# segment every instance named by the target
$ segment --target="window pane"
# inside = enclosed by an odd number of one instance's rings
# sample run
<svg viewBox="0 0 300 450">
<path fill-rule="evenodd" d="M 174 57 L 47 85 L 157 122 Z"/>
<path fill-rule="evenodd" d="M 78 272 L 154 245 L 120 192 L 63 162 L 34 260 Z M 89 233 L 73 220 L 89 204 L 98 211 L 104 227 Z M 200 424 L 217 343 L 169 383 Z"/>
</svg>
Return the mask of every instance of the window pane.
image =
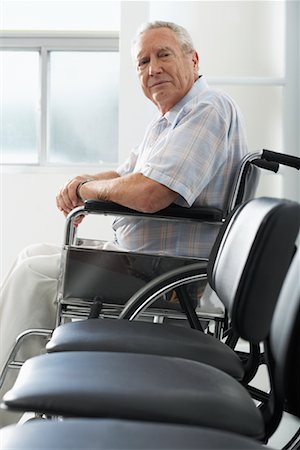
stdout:
<svg viewBox="0 0 300 450">
<path fill-rule="evenodd" d="M 1 162 L 6 163 L 38 163 L 38 132 L 39 110 L 39 56 L 38 52 L 1 51 L 1 57 L 0 64 L 2 81 L 0 94 L 1 98 Z"/>
<path fill-rule="evenodd" d="M 249 151 L 256 151 L 264 148 L 276 151 L 283 152 L 283 88 L 279 86 L 230 86 L 218 86 L 232 96 L 241 108 L 245 120 L 249 146 Z"/>
<path fill-rule="evenodd" d="M 98 0 L 90 1 L 73 1 L 67 0 L 56 1 L 50 0 L 29 1 L 25 0 L 21 1 L 2 0 L 2 19 L 1 28 L 8 30 L 100 30 L 104 31 L 111 30 L 116 31 L 120 29 L 120 1 L 102 1 Z"/>
<path fill-rule="evenodd" d="M 118 94 L 119 54 L 112 52 L 51 52 L 50 67 L 50 109 L 49 161 L 53 163 L 81 163 L 86 164 L 112 163 L 118 161 Z"/>
<path fill-rule="evenodd" d="M 156 19 L 174 21 L 184 26 L 190 31 L 199 54 L 200 64 L 200 72 L 208 76 L 238 76 L 279 77 L 284 76 L 284 34 L 285 12 L 285 0 L 273 1 L 176 1 L 176 7 L 170 8 L 170 1 L 150 1 L 150 20 Z"/>
</svg>

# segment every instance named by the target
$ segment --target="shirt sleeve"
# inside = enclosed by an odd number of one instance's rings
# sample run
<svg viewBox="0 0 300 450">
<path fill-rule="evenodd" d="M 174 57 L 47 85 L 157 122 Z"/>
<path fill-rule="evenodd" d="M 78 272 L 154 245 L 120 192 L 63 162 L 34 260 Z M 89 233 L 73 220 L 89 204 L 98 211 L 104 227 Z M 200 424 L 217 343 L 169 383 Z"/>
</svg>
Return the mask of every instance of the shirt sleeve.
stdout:
<svg viewBox="0 0 300 450">
<path fill-rule="evenodd" d="M 190 111 L 186 114 L 169 130 L 164 139 L 158 142 L 151 156 L 145 163 L 141 170 L 144 175 L 154 180 L 163 184 L 179 194 L 184 200 L 188 206 L 191 206 L 215 175 L 226 160 L 228 151 L 227 145 L 228 125 L 224 119 L 213 105 L 208 104 L 201 107 L 200 111 Z"/>
<path fill-rule="evenodd" d="M 132 173 L 135 167 L 138 156 L 138 147 L 134 147 L 131 151 L 128 157 L 116 170 L 117 173 L 121 176 L 123 176 L 129 173 Z"/>
</svg>

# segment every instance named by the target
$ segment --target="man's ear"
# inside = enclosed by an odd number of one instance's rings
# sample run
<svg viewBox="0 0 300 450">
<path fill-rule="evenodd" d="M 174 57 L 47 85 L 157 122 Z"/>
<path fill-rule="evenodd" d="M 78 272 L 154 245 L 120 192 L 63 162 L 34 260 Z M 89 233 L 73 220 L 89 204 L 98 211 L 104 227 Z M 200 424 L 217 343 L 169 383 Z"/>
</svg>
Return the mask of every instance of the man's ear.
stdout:
<svg viewBox="0 0 300 450">
<path fill-rule="evenodd" d="M 199 62 L 199 57 L 197 52 L 195 50 L 192 55 L 192 59 L 194 66 L 194 70 L 195 68 L 198 72 Z"/>
<path fill-rule="evenodd" d="M 195 51 L 193 51 L 192 54 L 193 72 L 196 81 L 197 77 L 198 79 L 199 73 L 199 57 L 197 52 Z"/>
</svg>

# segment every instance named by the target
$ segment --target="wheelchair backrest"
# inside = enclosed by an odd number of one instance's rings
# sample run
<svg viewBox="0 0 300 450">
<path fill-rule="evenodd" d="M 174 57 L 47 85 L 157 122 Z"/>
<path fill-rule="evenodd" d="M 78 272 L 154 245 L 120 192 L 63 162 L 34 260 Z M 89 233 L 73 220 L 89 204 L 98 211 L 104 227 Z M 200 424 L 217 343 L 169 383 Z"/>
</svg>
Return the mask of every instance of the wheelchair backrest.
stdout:
<svg viewBox="0 0 300 450">
<path fill-rule="evenodd" d="M 224 207 L 223 214 L 224 218 L 237 206 L 253 198 L 254 198 L 255 194 L 259 181 L 261 173 L 259 168 L 252 163 L 258 158 L 253 153 L 249 153 L 242 159 L 238 168 L 230 191 L 227 199 L 227 203 Z"/>
<path fill-rule="evenodd" d="M 282 284 L 293 256 L 295 245 L 295 241 L 299 231 L 300 221 L 300 204 L 291 201 L 272 198 L 257 198 L 239 206 L 234 212 L 229 215 L 220 231 L 211 253 L 208 266 L 208 281 L 226 307 L 230 316 L 232 326 L 238 335 L 250 342 L 257 343 L 265 339 L 269 331 L 274 310 Z"/>
</svg>

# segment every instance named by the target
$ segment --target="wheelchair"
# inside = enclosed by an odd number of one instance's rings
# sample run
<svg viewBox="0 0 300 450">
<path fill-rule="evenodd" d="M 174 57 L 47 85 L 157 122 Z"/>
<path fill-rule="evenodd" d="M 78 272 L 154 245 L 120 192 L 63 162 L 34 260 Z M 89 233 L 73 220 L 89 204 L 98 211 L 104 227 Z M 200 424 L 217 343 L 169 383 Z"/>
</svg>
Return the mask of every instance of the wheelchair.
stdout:
<svg viewBox="0 0 300 450">
<path fill-rule="evenodd" d="M 60 325 L 68 320 L 99 316 L 103 318 L 108 317 L 145 320 L 150 320 L 161 323 L 166 320 L 185 321 L 193 328 L 200 330 L 207 329 L 212 325 L 212 333 L 220 339 L 228 325 L 226 312 L 216 297 L 212 297 L 207 287 L 206 273 L 207 259 L 191 258 L 112 251 L 97 248 L 98 242 L 77 237 L 74 222 L 79 215 L 129 216 L 149 219 L 203 222 L 218 230 L 230 212 L 238 205 L 254 197 L 259 181 L 261 169 L 277 172 L 281 163 L 300 168 L 297 158 L 264 150 L 260 152 L 247 154 L 242 160 L 223 210 L 209 207 L 184 208 L 174 205 L 154 214 L 139 213 L 116 204 L 99 201 L 89 200 L 81 207 L 74 209 L 67 218 L 62 261 L 56 325 Z M 133 295 L 152 280 L 177 268 L 200 262 L 202 261 L 202 272 L 193 279 L 183 279 L 175 286 L 171 286 L 153 296 L 150 307 L 140 309 L 129 316 L 124 306 Z M 206 300 L 211 302 L 208 309 Z M 130 309 L 134 310 L 131 303 Z"/>
<path fill-rule="evenodd" d="M 74 222 L 79 215 L 95 214 L 108 216 L 126 215 L 163 220 L 177 220 L 205 222 L 219 228 L 229 213 L 238 205 L 253 197 L 258 184 L 260 169 L 270 170 L 276 173 L 279 169 L 280 163 L 300 169 L 299 158 L 265 150 L 259 152 L 249 154 L 242 160 L 226 203 L 223 210 L 208 207 L 184 208 L 175 205 L 153 214 L 144 214 L 115 204 L 90 200 L 85 202 L 84 206 L 74 209 L 67 218 L 63 247 L 56 325 L 62 324 L 66 321 L 82 319 L 90 317 L 108 317 L 157 321 L 172 320 L 180 324 L 187 319 L 189 325 L 197 330 L 203 331 L 203 327 L 219 339 L 223 337 L 228 327 L 227 311 L 219 305 L 214 311 L 205 311 L 201 304 L 201 296 L 205 290 L 207 282 L 206 270 L 207 259 L 186 258 L 113 251 L 99 250 L 96 243 L 77 237 Z M 176 284 L 166 286 L 158 292 L 151 294 L 151 299 L 146 301 L 147 307 L 140 306 L 140 301 L 136 293 L 154 279 L 173 270 L 196 263 L 202 264 L 201 270 L 192 276 L 176 280 Z M 23 362 L 16 360 L 18 350 L 27 336 L 38 335 L 49 339 L 53 330 L 30 329 L 24 332 L 18 337 L 0 377 L 0 387 L 9 369 L 21 367 Z M 176 302 L 171 302 L 175 292 Z M 135 294 L 135 302 L 129 301 Z M 139 305 L 135 309 L 135 303 Z"/>
</svg>

